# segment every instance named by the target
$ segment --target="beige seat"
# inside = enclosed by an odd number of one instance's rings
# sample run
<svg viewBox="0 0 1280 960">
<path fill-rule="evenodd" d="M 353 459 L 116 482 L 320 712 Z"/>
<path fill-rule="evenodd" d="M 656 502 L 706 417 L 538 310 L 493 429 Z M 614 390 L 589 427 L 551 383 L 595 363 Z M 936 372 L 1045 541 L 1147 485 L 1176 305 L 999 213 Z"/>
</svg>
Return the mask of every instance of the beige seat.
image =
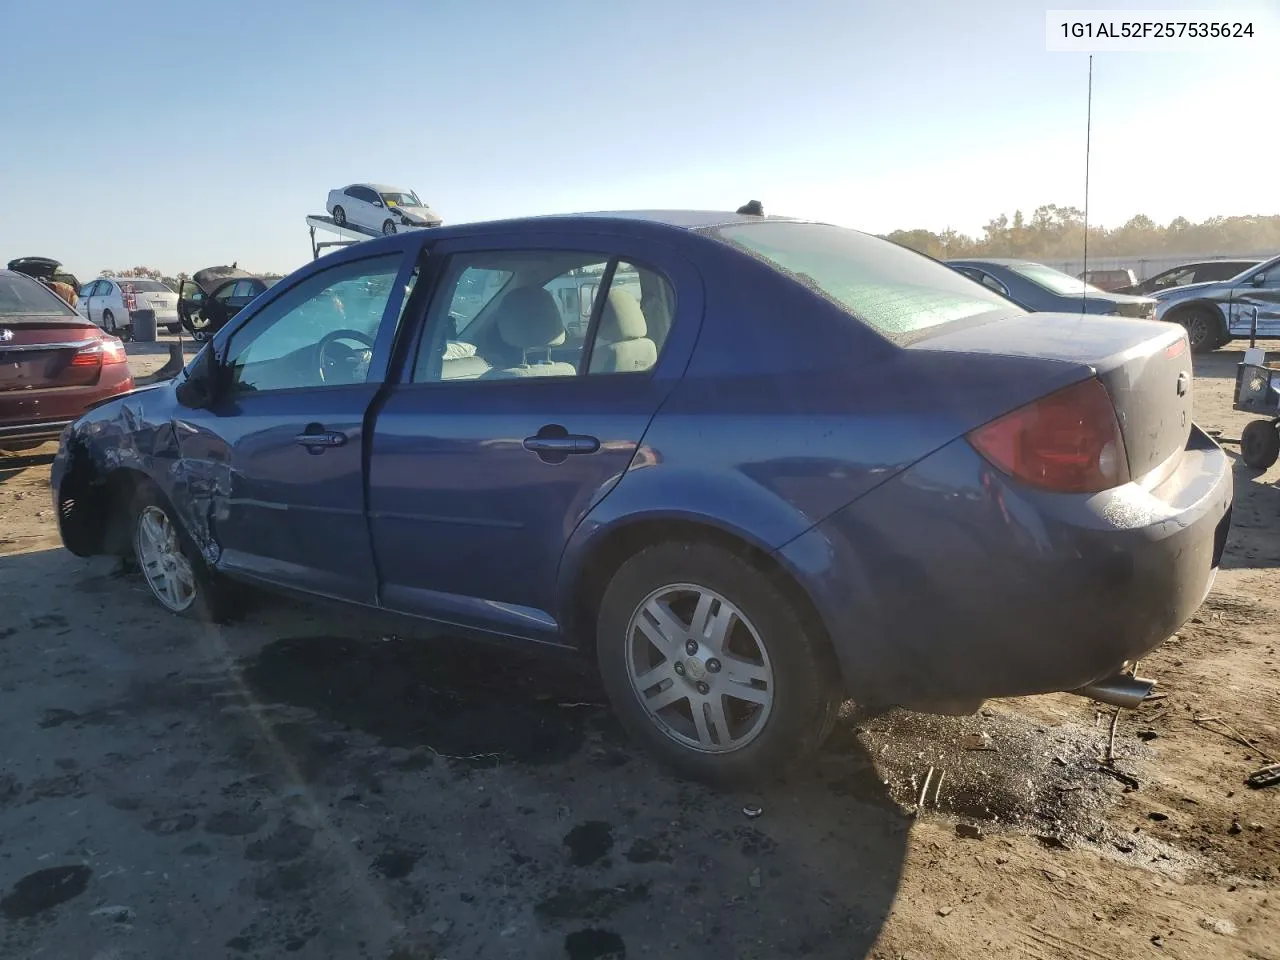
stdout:
<svg viewBox="0 0 1280 960">
<path fill-rule="evenodd" d="M 568 362 L 554 362 L 549 359 L 549 349 L 565 344 L 566 336 L 564 323 L 553 296 L 542 287 L 523 287 L 511 291 L 498 306 L 495 316 L 495 320 L 499 334 L 505 344 L 521 352 L 522 362 L 516 366 L 492 369 L 482 375 L 481 379 L 497 379 L 554 376 L 576 376 L 577 368 Z"/>
<path fill-rule="evenodd" d="M 613 289 L 609 293 L 600 318 L 597 337 L 592 353 L 589 373 L 618 373 L 650 370 L 656 363 L 658 351 L 655 342 L 648 337 L 647 323 L 641 307 L 632 294 L 622 289 Z"/>
</svg>

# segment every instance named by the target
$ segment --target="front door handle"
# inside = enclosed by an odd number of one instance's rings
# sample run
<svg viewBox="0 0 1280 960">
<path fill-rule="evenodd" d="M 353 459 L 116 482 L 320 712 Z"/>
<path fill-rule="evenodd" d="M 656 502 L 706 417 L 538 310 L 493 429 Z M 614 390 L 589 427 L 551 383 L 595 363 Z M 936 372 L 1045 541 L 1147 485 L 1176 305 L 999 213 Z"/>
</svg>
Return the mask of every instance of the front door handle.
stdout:
<svg viewBox="0 0 1280 960">
<path fill-rule="evenodd" d="M 347 435 L 341 432 L 324 430 L 321 425 L 311 424 L 301 433 L 294 437 L 294 442 L 307 448 L 309 452 L 318 453 L 328 448 L 344 445 L 347 441 Z"/>
</svg>

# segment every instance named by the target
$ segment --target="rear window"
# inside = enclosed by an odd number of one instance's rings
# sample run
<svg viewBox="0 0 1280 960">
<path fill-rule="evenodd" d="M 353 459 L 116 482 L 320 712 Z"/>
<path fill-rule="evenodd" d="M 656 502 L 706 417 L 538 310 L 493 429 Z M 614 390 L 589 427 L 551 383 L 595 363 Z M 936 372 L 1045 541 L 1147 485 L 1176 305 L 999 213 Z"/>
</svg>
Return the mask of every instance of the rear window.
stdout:
<svg viewBox="0 0 1280 960">
<path fill-rule="evenodd" d="M 126 279 L 120 281 L 121 285 L 129 287 L 138 292 L 173 292 L 167 285 L 159 281 L 151 280 Z"/>
<path fill-rule="evenodd" d="M 20 275 L 0 275 L 0 320 L 25 317 L 56 317 L 77 318 L 77 314 L 57 295 L 37 281 Z"/>
<path fill-rule="evenodd" d="M 830 300 L 891 339 L 907 339 L 927 329 L 989 313 L 1023 312 L 1008 300 L 935 261 L 899 245 L 849 229 L 823 224 L 766 221 L 713 228 L 707 232 L 767 263 Z"/>
<path fill-rule="evenodd" d="M 1056 294 L 1068 296 L 1079 296 L 1083 294 L 1100 293 L 1106 292 L 1090 284 L 1044 265 L 1035 263 L 1018 263 L 1010 265 L 1011 270 L 1034 283 Z M 1095 272 L 1091 276 L 1098 276 Z"/>
</svg>

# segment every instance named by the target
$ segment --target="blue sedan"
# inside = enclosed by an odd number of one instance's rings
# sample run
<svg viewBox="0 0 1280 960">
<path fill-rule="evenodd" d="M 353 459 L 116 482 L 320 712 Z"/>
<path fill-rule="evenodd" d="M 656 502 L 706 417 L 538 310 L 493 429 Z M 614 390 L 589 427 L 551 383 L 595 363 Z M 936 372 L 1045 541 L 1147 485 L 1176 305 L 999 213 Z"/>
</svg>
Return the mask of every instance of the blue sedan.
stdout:
<svg viewBox="0 0 1280 960">
<path fill-rule="evenodd" d="M 1110 702 L 1135 703 L 1148 689 L 1125 668 L 1179 628 L 1205 598 L 1222 555 L 1233 489 L 1227 457 L 1192 421 L 1191 357 L 1182 328 L 1138 319 L 1032 314 L 945 266 L 886 241 L 832 225 L 745 214 L 653 212 L 539 218 L 412 232 L 364 242 L 309 264 L 261 295 L 215 336 L 177 378 L 99 405 L 65 431 L 51 478 L 63 541 L 76 555 L 133 554 L 157 601 L 178 615 L 225 618 L 239 582 L 303 593 L 467 636 L 591 655 L 615 709 L 630 732 L 682 773 L 723 784 L 774 776 L 816 751 L 843 700 L 940 712 L 971 711 L 985 698 L 1075 690 Z"/>
</svg>

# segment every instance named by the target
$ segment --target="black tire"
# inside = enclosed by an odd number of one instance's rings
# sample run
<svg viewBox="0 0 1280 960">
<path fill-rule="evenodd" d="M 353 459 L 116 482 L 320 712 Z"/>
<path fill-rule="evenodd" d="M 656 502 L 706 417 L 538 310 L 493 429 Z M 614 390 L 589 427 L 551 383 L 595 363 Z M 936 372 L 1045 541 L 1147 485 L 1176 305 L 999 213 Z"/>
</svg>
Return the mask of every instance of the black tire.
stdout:
<svg viewBox="0 0 1280 960">
<path fill-rule="evenodd" d="M 1179 315 L 1178 321 L 1186 328 L 1189 344 L 1193 353 L 1204 353 L 1214 350 L 1226 342 L 1220 320 L 1205 308 L 1194 308 Z"/>
<path fill-rule="evenodd" d="M 1269 469 L 1280 459 L 1280 424 L 1267 420 L 1256 420 L 1248 423 L 1241 435 L 1241 452 L 1243 461 L 1251 468 L 1262 471 Z"/>
<path fill-rule="evenodd" d="M 347 225 L 347 220 L 345 212 L 342 206 L 339 205 L 334 207 L 333 212 L 333 218 L 336 225 L 342 227 Z"/>
<path fill-rule="evenodd" d="M 718 786 L 732 787 L 778 779 L 813 757 L 832 729 L 841 703 L 837 666 L 826 640 L 808 625 L 770 576 L 733 552 L 709 543 L 670 541 L 648 547 L 622 564 L 603 594 L 597 624 L 597 659 L 604 687 L 625 729 L 659 758 L 682 775 Z M 688 584 L 712 590 L 737 607 L 756 629 L 772 668 L 772 706 L 755 738 L 728 752 L 708 753 L 677 741 L 645 707 L 630 678 L 629 659 L 632 655 L 628 631 L 633 615 L 655 591 L 672 584 Z"/>
<path fill-rule="evenodd" d="M 21 453 L 40 448 L 50 441 L 42 440 L 36 441 L 16 441 L 5 443 L 0 443 L 0 451 L 11 453 Z"/>
<path fill-rule="evenodd" d="M 179 323 L 170 323 L 165 325 L 166 331 L 170 334 L 178 334 L 182 329 L 182 325 Z"/>
<path fill-rule="evenodd" d="M 119 336 L 119 331 L 116 325 L 113 313 L 109 310 L 104 310 L 102 317 L 102 326 L 104 331 L 114 336 Z"/>
<path fill-rule="evenodd" d="M 382 231 L 383 235 L 394 235 L 397 231 L 396 225 L 394 221 L 388 218 L 382 225 Z"/>
<path fill-rule="evenodd" d="M 153 485 L 145 482 L 135 490 L 129 506 L 129 541 L 134 561 L 157 602 L 172 613 L 200 621 L 221 623 L 231 618 L 238 605 L 238 598 L 233 585 L 217 575 L 208 565 L 176 515 L 167 498 Z M 150 510 L 159 510 L 173 527 L 181 553 L 189 566 L 194 584 L 194 599 L 185 609 L 175 609 L 163 597 L 145 568 L 146 562 L 140 542 L 143 536 L 140 527 L 144 514 Z"/>
</svg>

